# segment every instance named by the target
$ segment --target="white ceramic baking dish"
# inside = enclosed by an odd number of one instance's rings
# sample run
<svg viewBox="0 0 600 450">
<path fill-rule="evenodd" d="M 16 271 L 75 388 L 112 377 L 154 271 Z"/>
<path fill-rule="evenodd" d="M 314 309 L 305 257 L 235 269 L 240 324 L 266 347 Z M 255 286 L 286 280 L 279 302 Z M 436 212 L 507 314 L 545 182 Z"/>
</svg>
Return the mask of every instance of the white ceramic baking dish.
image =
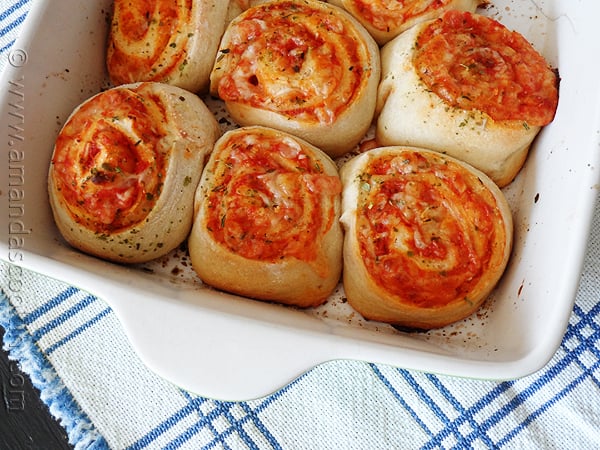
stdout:
<svg viewBox="0 0 600 450">
<path fill-rule="evenodd" d="M 484 12 L 525 35 L 561 74 L 560 102 L 555 121 L 541 132 L 520 175 L 505 191 L 514 212 L 515 244 L 510 263 L 501 283 L 478 313 L 452 326 L 426 333 L 405 333 L 383 324 L 363 320 L 345 303 L 341 289 L 322 307 L 304 311 L 232 296 L 206 288 L 190 270 L 185 250 L 177 250 L 166 258 L 144 266 L 126 267 L 105 262 L 71 249 L 61 238 L 54 224 L 47 199 L 46 177 L 54 139 L 68 114 L 82 101 L 107 86 L 104 64 L 105 41 L 111 1 L 106 0 L 93 2 L 36 0 L 9 58 L 10 64 L 0 83 L 0 130 L 4 157 L 0 174 L 0 258 L 71 283 L 104 299 L 117 313 L 135 349 L 150 368 L 179 386 L 206 396 L 231 400 L 249 399 L 268 394 L 315 366 L 336 359 L 354 359 L 449 375 L 490 379 L 510 379 L 527 375 L 543 367 L 557 350 L 567 325 L 577 289 L 599 182 L 600 90 L 600 44 L 596 31 L 600 2 L 583 0 L 575 4 L 566 0 L 496 1 Z M 9 183 L 24 195 L 21 199 L 9 198 Z"/>
</svg>

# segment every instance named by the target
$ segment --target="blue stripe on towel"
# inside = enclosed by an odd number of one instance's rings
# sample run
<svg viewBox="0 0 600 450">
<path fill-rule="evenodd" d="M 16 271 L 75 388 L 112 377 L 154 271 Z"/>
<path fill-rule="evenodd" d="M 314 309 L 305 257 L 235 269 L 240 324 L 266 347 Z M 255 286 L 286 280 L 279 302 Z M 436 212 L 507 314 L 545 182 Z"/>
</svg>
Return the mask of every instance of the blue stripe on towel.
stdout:
<svg viewBox="0 0 600 450">
<path fill-rule="evenodd" d="M 199 419 L 196 424 L 190 427 L 168 444 L 168 447 L 174 449 L 179 448 L 195 436 L 206 426 L 207 426 L 213 435 L 218 433 L 212 421 L 202 412 L 200 408 L 196 408 L 195 412 L 199 415 Z M 187 398 L 190 403 L 198 401 L 199 400 L 185 391 L 181 391 L 182 395 Z M 211 401 L 204 398 L 204 400 L 201 404 Z M 227 450 L 226 446 L 223 450 Z"/>
<path fill-rule="evenodd" d="M 88 294 L 64 312 L 49 321 L 33 332 L 31 336 L 34 341 L 38 343 L 43 337 L 71 319 L 97 301 L 96 297 Z M 35 321 L 39 320 L 59 306 L 76 295 L 82 293 L 79 289 L 70 286 L 22 318 L 24 324 L 31 326 Z M 49 355 L 93 325 L 108 314 L 111 310 L 106 308 L 56 342 L 45 349 L 46 354 Z"/>
<path fill-rule="evenodd" d="M 23 23 L 27 15 L 27 13 L 26 13 L 19 16 L 17 18 L 0 29 L 0 37 L 1 37 L 9 33 L 17 27 Z M 3 47 L 2 51 L 3 50 L 10 48 L 15 41 L 16 40 L 12 40 L 7 46 Z"/>
<path fill-rule="evenodd" d="M 47 323 L 35 331 L 32 335 L 35 341 L 39 341 L 43 336 L 56 328 L 67 321 L 78 313 L 83 310 L 88 306 L 94 303 L 98 299 L 88 294 L 85 298 L 80 301 L 63 313 L 57 317 Z"/>
<path fill-rule="evenodd" d="M 33 311 L 23 317 L 23 322 L 28 325 L 32 324 L 36 320 L 53 309 L 78 292 L 78 289 L 74 287 L 70 287 L 65 290 L 61 292 L 51 299 L 41 305 Z"/>
<path fill-rule="evenodd" d="M 433 437 L 434 434 L 420 417 L 418 413 L 410 406 L 385 376 L 381 371 L 377 365 L 371 363 L 369 365 L 377 377 L 382 383 L 390 392 L 402 407 L 413 419 L 419 426 L 428 436 Z"/>
<path fill-rule="evenodd" d="M 200 411 L 197 412 L 204 418 L 199 421 L 194 428 L 197 435 L 203 428 L 208 427 L 213 435 L 213 439 L 202 447 L 203 450 L 208 450 L 218 448 L 228 448 L 227 443 L 227 438 L 236 433 L 239 433 L 243 426 L 251 423 L 260 431 L 260 435 L 270 446 L 274 450 L 282 450 L 283 448 L 277 441 L 275 437 L 268 429 L 260 419 L 260 414 L 264 412 L 268 407 L 278 400 L 302 381 L 309 373 L 305 373 L 275 393 L 264 398 L 256 405 L 252 402 L 238 402 L 240 403 L 214 401 L 214 405 L 210 414 L 205 415 Z M 244 410 L 244 416 L 237 419 L 228 414 L 226 418 L 231 426 L 219 432 L 213 425 L 216 420 L 222 416 L 223 411 L 228 411 L 235 405 Z M 248 448 L 258 448 L 256 443 L 244 430 L 244 435 L 243 439 Z M 227 405 L 226 410 L 221 405 Z"/>
<path fill-rule="evenodd" d="M 526 431 L 529 426 L 584 382 L 589 381 L 600 387 L 600 378 L 597 373 L 600 368 L 600 348 L 592 344 L 600 339 L 600 325 L 597 320 L 600 313 L 600 302 L 586 312 L 576 305 L 560 349 L 557 358 L 541 372 L 526 386 L 520 386 L 526 379 L 496 383 L 492 386 L 481 398 L 469 407 L 461 405 L 439 377 L 431 374 L 421 374 L 431 385 L 424 383 L 422 378 L 404 369 L 394 369 L 422 401 L 422 406 L 429 409 L 444 427 L 435 432 L 420 419 L 419 414 L 405 401 L 394 386 L 376 364 L 370 365 L 376 376 L 421 428 L 431 439 L 421 449 L 435 449 L 444 447 L 447 439 L 454 437 L 456 448 L 472 448 L 476 441 L 481 441 L 487 448 L 499 448 L 508 446 L 520 433 Z M 527 415 L 521 418 L 519 423 L 511 429 L 507 429 L 504 435 L 499 439 L 493 439 L 488 435 L 492 429 L 509 417 L 514 419 L 516 410 L 526 404 L 533 405 L 535 396 L 549 393 L 553 393 L 533 410 L 529 410 Z M 565 380 L 561 380 L 561 390 L 554 390 L 550 385 L 565 374 L 575 364 L 581 373 L 565 385 Z M 428 390 L 432 388 L 441 395 L 447 403 L 456 413 L 456 420 L 443 411 L 440 401 L 436 402 Z M 511 390 L 515 392 L 512 400 L 501 405 L 497 401 Z M 474 418 L 495 403 L 499 406 L 480 420 Z M 543 389 L 551 389 L 544 394 Z"/>
<path fill-rule="evenodd" d="M 30 0 L 20 0 L 5 10 L 0 13 L 0 21 L 4 21 L 5 20 L 12 14 L 20 9 L 24 6 L 28 4 Z M 3 34 L 1 33 L 0 33 L 1 36 Z M 26 15 L 27 13 L 23 14 Z"/>
<path fill-rule="evenodd" d="M 15 41 L 13 40 L 12 40 L 4 46 L 0 47 L 0 54 L 2 54 L 8 50 L 12 47 Z"/>
<path fill-rule="evenodd" d="M 248 449 L 261 448 L 244 427 L 252 424 L 260 433 L 260 437 L 269 444 L 271 449 L 278 450 L 283 449 L 275 437 L 268 429 L 260 418 L 260 414 L 304 379 L 308 375 L 308 371 L 275 393 L 256 402 L 225 402 L 199 397 L 182 390 L 182 395 L 188 400 L 188 404 L 159 424 L 144 436 L 130 446 L 127 450 L 139 450 L 151 447 L 159 437 L 173 429 L 192 414 L 197 414 L 197 420 L 193 425 L 188 427 L 165 446 L 170 450 L 179 448 L 204 430 L 208 430 L 213 438 L 200 447 L 202 450 L 219 449 L 227 450 L 231 447 L 226 440 L 231 437 L 235 437 L 241 440 Z M 221 419 L 230 425 L 220 431 L 215 425 Z M 236 418 L 232 412 L 233 407 L 243 410 L 243 417 Z"/>
<path fill-rule="evenodd" d="M 452 428 L 452 432 L 458 437 L 460 443 L 471 444 L 469 440 L 470 437 L 475 435 L 477 439 L 481 439 L 488 448 L 493 448 L 494 444 L 490 437 L 487 434 L 488 429 L 480 426 L 474 418 L 476 411 L 474 411 L 461 405 L 453 394 L 446 387 L 441 381 L 439 377 L 427 373 L 426 376 L 454 409 L 460 415 L 460 419 L 455 420 L 455 424 Z M 465 423 L 468 423 L 471 429 L 471 433 L 466 436 L 459 431 L 461 426 Z"/>
<path fill-rule="evenodd" d="M 109 448 L 108 444 L 95 428 L 87 416 L 80 408 L 69 391 L 58 376 L 49 360 L 44 356 L 27 330 L 27 326 L 10 304 L 4 293 L 0 291 L 0 325 L 5 329 L 4 342 L 4 348 L 8 350 L 10 359 L 19 361 L 21 369 L 28 374 L 34 387 L 40 391 L 44 401 L 65 428 L 71 443 L 85 444 L 85 448 L 91 450 L 104 450 Z"/>
<path fill-rule="evenodd" d="M 569 393 L 586 379 L 589 378 L 590 373 L 583 373 L 563 389 L 555 394 L 549 401 L 545 403 L 531 414 L 528 415 L 521 423 L 505 436 L 502 440 L 498 441 L 498 447 L 504 447 L 518 434 L 523 431 L 544 413 L 548 411 L 551 407 L 561 400 Z M 595 368 L 599 368 L 599 363 L 597 363 Z"/>
<path fill-rule="evenodd" d="M 183 419 L 197 410 L 203 403 L 207 401 L 206 399 L 199 397 L 195 397 L 183 408 L 178 411 L 174 414 L 170 416 L 139 440 L 127 448 L 127 450 L 140 450 L 146 448 L 150 445 L 160 436 L 172 428 Z"/>
<path fill-rule="evenodd" d="M 231 413 L 231 408 L 236 403 L 220 402 L 214 402 L 214 407 L 209 414 L 205 414 L 199 409 L 195 410 L 199 417 L 195 425 L 189 428 L 175 439 L 169 443 L 168 448 L 173 449 L 179 448 L 193 437 L 199 434 L 203 428 L 208 427 L 212 435 L 221 437 L 218 442 L 214 440 L 203 448 L 214 448 L 217 442 L 226 450 L 230 448 L 226 442 L 226 438 L 236 432 L 249 449 L 256 449 L 258 448 L 243 428 L 243 423 L 246 422 L 249 416 L 247 416 L 240 420 L 236 420 Z M 213 424 L 221 417 L 226 419 L 231 426 L 220 433 Z M 195 403 L 196 399 L 189 394 L 182 391 L 183 395 L 188 398 L 190 402 Z"/>
<path fill-rule="evenodd" d="M 85 331 L 92 326 L 105 317 L 111 312 L 111 308 L 106 308 L 91 319 L 75 329 L 75 330 L 67 335 L 63 338 L 58 341 L 54 344 L 48 347 L 45 351 L 46 354 L 50 355 L 59 348 L 67 343 Z"/>
</svg>

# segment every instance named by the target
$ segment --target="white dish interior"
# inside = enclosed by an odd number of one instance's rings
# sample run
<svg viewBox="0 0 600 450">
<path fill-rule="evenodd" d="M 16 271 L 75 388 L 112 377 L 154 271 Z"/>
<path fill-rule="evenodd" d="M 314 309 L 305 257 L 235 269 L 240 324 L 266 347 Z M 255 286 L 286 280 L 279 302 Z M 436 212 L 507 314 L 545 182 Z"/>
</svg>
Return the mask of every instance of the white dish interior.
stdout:
<svg viewBox="0 0 600 450">
<path fill-rule="evenodd" d="M 1 123 L 8 163 L 0 173 L 1 226 L 4 231 L 0 243 L 0 258 L 71 283 L 106 300 L 119 316 L 133 345 L 147 365 L 160 375 L 185 388 L 206 396 L 230 400 L 252 399 L 273 392 L 315 365 L 336 359 L 355 359 L 450 375 L 491 379 L 509 379 L 527 375 L 543 367 L 559 346 L 573 306 L 597 192 L 599 152 L 600 60 L 589 56 L 600 54 L 600 44 L 595 32 L 600 3 L 586 0 L 576 6 L 566 0 L 527 1 L 497 0 L 483 12 L 525 35 L 561 74 L 560 100 L 556 118 L 537 138 L 522 173 L 505 191 L 513 210 L 515 226 L 515 248 L 503 279 L 480 311 L 469 318 L 446 328 L 423 333 L 406 333 L 384 324 L 365 321 L 347 305 L 339 289 L 324 306 L 303 311 L 222 294 L 204 286 L 192 271 L 184 249 L 177 250 L 165 258 L 136 267 L 119 266 L 83 254 L 65 245 L 54 224 L 47 199 L 46 176 L 55 136 L 74 106 L 107 86 L 104 64 L 106 34 L 111 2 L 107 0 L 91 2 L 40 0 L 34 4 L 18 41 L 14 44 L 11 62 L 2 79 Z M 24 193 L 22 200 L 9 199 L 11 189 Z M 219 101 L 210 101 L 211 107 L 220 109 Z"/>
</svg>

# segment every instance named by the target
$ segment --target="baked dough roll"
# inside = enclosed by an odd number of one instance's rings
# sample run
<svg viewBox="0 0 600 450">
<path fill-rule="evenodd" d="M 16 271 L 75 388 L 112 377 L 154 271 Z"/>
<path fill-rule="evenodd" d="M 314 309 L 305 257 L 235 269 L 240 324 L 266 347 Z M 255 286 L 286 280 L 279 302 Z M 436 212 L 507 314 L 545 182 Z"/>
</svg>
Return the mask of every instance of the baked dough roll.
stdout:
<svg viewBox="0 0 600 450">
<path fill-rule="evenodd" d="M 209 77 L 220 40 L 226 26 L 229 2 L 225 0 L 189 0 L 185 1 L 159 0 L 150 2 L 139 0 L 115 0 L 114 3 L 107 49 L 107 67 L 111 80 L 115 85 L 146 81 L 162 82 L 180 87 L 193 92 L 202 91 L 208 89 Z"/>
<path fill-rule="evenodd" d="M 164 255 L 184 241 L 191 228 L 194 193 L 200 178 L 205 156 L 210 152 L 219 134 L 218 124 L 208 109 L 198 97 L 180 88 L 158 83 L 142 83 L 117 87 L 93 96 L 76 108 L 61 130 L 56 140 L 48 177 L 49 198 L 57 227 L 68 243 L 84 252 L 112 261 L 126 263 L 144 262 Z"/>
<path fill-rule="evenodd" d="M 240 14 L 251 6 L 251 0 L 230 0 L 229 3 L 227 17 L 227 23 L 228 23 Z"/>
<path fill-rule="evenodd" d="M 235 18 L 244 11 L 248 9 L 253 6 L 270 1 L 271 0 L 230 0 L 229 5 L 228 18 L 227 23 L 231 22 Z"/>
<path fill-rule="evenodd" d="M 343 235 L 339 219 L 340 212 L 341 182 L 335 165 L 327 155 L 305 141 L 281 131 L 260 127 L 247 127 L 227 132 L 217 143 L 206 167 L 196 195 L 194 224 L 187 243 L 193 267 L 204 282 L 222 290 L 248 297 L 302 307 L 316 306 L 324 302 L 339 282 L 341 273 Z"/>
<path fill-rule="evenodd" d="M 480 15 L 448 10 L 440 19 L 417 25 L 390 42 L 382 49 L 383 75 L 378 94 L 379 117 L 377 121 L 376 136 L 380 145 L 410 145 L 441 151 L 465 161 L 483 171 L 502 187 L 511 182 L 523 165 L 532 141 L 542 127 L 553 120 L 558 101 L 558 78 L 543 57 L 517 32 L 512 32 L 493 19 Z"/>
<path fill-rule="evenodd" d="M 341 221 L 345 228 L 343 284 L 349 303 L 365 318 L 415 329 L 430 329 L 444 326 L 468 316 L 479 308 L 503 274 L 511 251 L 513 234 L 511 211 L 500 189 L 483 173 L 458 160 L 437 152 L 397 146 L 373 149 L 348 161 L 340 170 L 343 187 L 342 214 Z"/>
<path fill-rule="evenodd" d="M 447 10 L 453 9 L 474 12 L 478 6 L 488 2 L 484 0 L 410 0 L 406 1 L 392 0 L 327 0 L 332 4 L 342 7 L 353 15 L 369 32 L 379 45 L 383 45 L 400 34 L 418 23 L 436 18 Z"/>
<path fill-rule="evenodd" d="M 375 109 L 377 87 L 380 77 L 379 48 L 363 27 L 343 9 L 315 0 L 291 0 L 264 3 L 250 8 L 233 20 L 224 34 L 211 76 L 211 93 L 223 100 L 233 120 L 242 126 L 259 125 L 271 127 L 296 135 L 318 147 L 333 157 L 340 156 L 353 148 L 365 134 L 372 122 Z"/>
</svg>

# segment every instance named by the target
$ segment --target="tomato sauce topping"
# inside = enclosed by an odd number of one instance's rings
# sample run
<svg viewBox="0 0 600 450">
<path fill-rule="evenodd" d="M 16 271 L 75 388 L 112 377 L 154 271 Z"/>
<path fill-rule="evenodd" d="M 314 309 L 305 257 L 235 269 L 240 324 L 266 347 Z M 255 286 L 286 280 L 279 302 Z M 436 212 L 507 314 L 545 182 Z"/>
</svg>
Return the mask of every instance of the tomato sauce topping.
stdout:
<svg viewBox="0 0 600 450">
<path fill-rule="evenodd" d="M 223 43 L 217 59 L 217 91 L 220 98 L 226 101 L 236 102 L 279 113 L 293 119 L 328 124 L 333 123 L 367 82 L 367 72 L 372 69 L 366 66 L 368 51 L 357 31 L 349 21 L 332 13 L 331 9 L 323 5 L 316 7 L 300 2 L 282 1 L 248 9 L 240 20 L 234 21 L 230 27 L 230 40 Z"/>
<path fill-rule="evenodd" d="M 77 223 L 100 234 L 115 233 L 134 226 L 145 219 L 154 206 L 160 194 L 165 174 L 165 158 L 167 149 L 161 149 L 161 140 L 164 136 L 165 111 L 161 108 L 160 100 L 144 94 L 144 84 L 138 90 L 116 89 L 106 91 L 85 102 L 67 122 L 57 138 L 52 161 L 55 186 L 61 192 L 64 203 Z"/>
<path fill-rule="evenodd" d="M 193 0 L 174 1 L 170 0 L 132 1 L 116 0 L 114 4 L 114 16 L 107 56 L 111 77 L 116 84 L 122 84 L 140 81 L 160 81 L 168 78 L 171 73 L 184 68 L 186 63 L 186 49 L 190 35 L 184 31 L 191 18 Z"/>
<path fill-rule="evenodd" d="M 448 11 L 419 34 L 417 41 L 417 48 L 413 61 L 417 71 L 426 85 L 449 105 L 468 110 L 476 109 L 485 112 L 494 120 L 518 120 L 534 126 L 544 126 L 553 120 L 558 101 L 558 78 L 546 61 L 520 33 L 510 30 L 491 18 L 466 12 Z"/>
<path fill-rule="evenodd" d="M 436 156 L 407 151 L 397 155 L 384 156 L 373 160 L 361 175 L 359 182 L 359 195 L 357 233 L 362 258 L 369 273 L 380 287 L 412 304 L 422 307 L 434 307 L 443 306 L 456 299 L 468 300 L 468 294 L 479 281 L 487 269 L 499 263 L 496 248 L 504 248 L 507 239 L 504 222 L 493 195 L 478 178 L 459 165 Z"/>
<path fill-rule="evenodd" d="M 294 140 L 255 132 L 245 132 L 232 135 L 221 148 L 219 161 L 210 169 L 214 174 L 214 184 L 207 194 L 206 205 L 208 213 L 206 225 L 217 242 L 245 258 L 273 262 L 289 257 L 308 262 L 315 261 L 318 257 L 322 237 L 332 226 L 335 220 L 334 201 L 341 191 L 341 182 L 338 177 L 326 174 L 321 164 Z"/>
<path fill-rule="evenodd" d="M 386 32 L 399 27 L 408 21 L 433 11 L 439 10 L 448 4 L 451 0 L 414 0 L 410 1 L 388 0 L 373 0 L 369 1 L 361 0 L 350 0 L 347 7 L 351 10 L 356 11 L 357 15 L 377 30 Z"/>
</svg>

